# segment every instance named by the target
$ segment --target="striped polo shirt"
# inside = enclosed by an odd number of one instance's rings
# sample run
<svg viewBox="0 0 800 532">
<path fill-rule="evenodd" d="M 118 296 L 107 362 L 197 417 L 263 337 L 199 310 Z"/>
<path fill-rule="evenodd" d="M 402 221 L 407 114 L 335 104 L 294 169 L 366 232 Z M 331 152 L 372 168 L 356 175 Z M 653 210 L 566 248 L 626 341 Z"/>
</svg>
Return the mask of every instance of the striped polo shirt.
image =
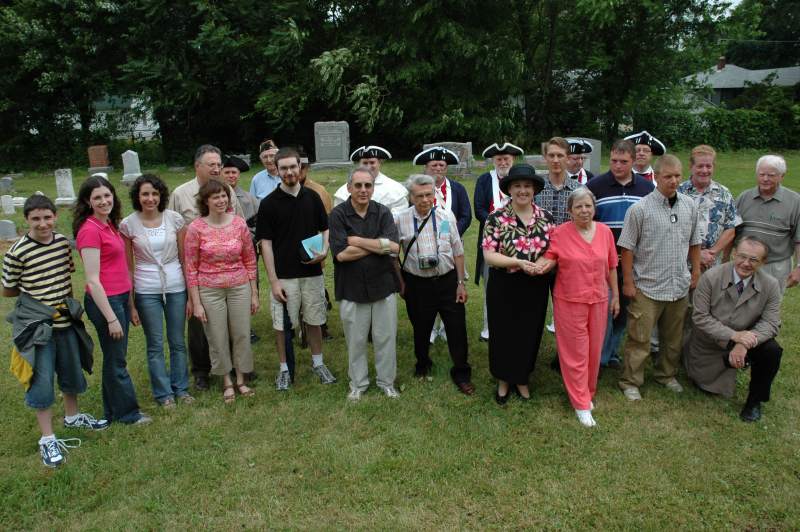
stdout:
<svg viewBox="0 0 800 532">
<path fill-rule="evenodd" d="M 26 234 L 16 241 L 3 258 L 2 282 L 4 287 L 10 289 L 17 289 L 28 294 L 42 303 L 53 306 L 63 303 L 66 298 L 72 295 L 71 274 L 75 270 L 69 242 L 65 236 L 54 232 L 52 241 L 47 244 L 40 243 Z M 65 328 L 70 326 L 69 316 L 58 316 L 54 321 L 54 328 Z"/>
<path fill-rule="evenodd" d="M 622 186 L 614 177 L 610 171 L 590 179 L 586 186 L 594 193 L 596 200 L 596 207 L 595 220 L 602 222 L 610 228 L 614 236 L 615 243 L 618 241 L 628 209 L 642 198 L 654 190 L 654 185 L 640 176 L 633 174 L 632 181 Z"/>
<path fill-rule="evenodd" d="M 742 192 L 737 201 L 736 208 L 743 223 L 737 227 L 737 236 L 744 235 L 751 235 L 759 238 L 768 244 L 770 252 L 766 263 L 781 262 L 791 258 L 796 244 L 800 244 L 800 194 L 780 185 L 771 198 L 765 200 L 760 195 L 757 187 Z"/>
</svg>

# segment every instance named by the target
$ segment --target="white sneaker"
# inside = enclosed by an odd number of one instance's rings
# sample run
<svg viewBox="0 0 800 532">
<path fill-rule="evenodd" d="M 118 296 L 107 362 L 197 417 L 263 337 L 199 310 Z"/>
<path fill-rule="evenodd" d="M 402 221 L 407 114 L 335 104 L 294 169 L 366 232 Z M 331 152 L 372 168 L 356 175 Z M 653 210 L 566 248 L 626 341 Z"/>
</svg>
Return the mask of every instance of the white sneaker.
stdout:
<svg viewBox="0 0 800 532">
<path fill-rule="evenodd" d="M 394 399 L 399 399 L 400 395 L 398 391 L 392 386 L 384 386 L 386 387 L 382 387 L 382 390 L 387 397 Z"/>
<path fill-rule="evenodd" d="M 579 410 L 577 409 L 575 410 L 577 417 L 582 425 L 586 427 L 592 427 L 596 426 L 596 421 L 594 420 L 590 410 Z"/>
<path fill-rule="evenodd" d="M 430 344 L 432 345 L 434 344 L 437 337 L 437 331 L 435 328 L 431 331 L 430 338 Z"/>
<path fill-rule="evenodd" d="M 356 402 L 360 400 L 362 396 L 363 392 L 361 390 L 355 389 L 351 389 L 347 397 L 348 401 Z"/>
<path fill-rule="evenodd" d="M 546 325 L 546 330 L 551 333 L 555 333 L 555 327 L 554 322 L 550 321 L 552 322 Z"/>
<path fill-rule="evenodd" d="M 642 399 L 641 395 L 638 388 L 633 387 L 631 388 L 625 388 L 623 391 L 624 396 L 630 401 L 637 401 Z"/>
<path fill-rule="evenodd" d="M 663 385 L 667 388 L 675 393 L 680 393 L 684 391 L 684 389 L 680 383 L 674 378 Z"/>
</svg>

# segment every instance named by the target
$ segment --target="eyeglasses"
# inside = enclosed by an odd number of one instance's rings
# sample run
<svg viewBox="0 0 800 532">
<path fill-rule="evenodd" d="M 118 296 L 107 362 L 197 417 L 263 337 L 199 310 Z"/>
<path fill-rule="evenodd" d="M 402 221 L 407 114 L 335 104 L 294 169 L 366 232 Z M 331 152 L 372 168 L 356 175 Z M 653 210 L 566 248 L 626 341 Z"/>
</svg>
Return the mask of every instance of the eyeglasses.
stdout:
<svg viewBox="0 0 800 532">
<path fill-rule="evenodd" d="M 202 163 L 209 168 L 213 169 L 215 168 L 220 169 L 222 168 L 222 164 L 220 163 Z"/>
<path fill-rule="evenodd" d="M 780 174 L 774 173 L 759 172 L 757 175 L 758 178 L 762 178 L 775 179 L 780 176 Z"/>
<path fill-rule="evenodd" d="M 745 261 L 753 265 L 757 265 L 761 263 L 763 259 L 756 257 L 749 256 L 741 253 L 735 253 L 734 258 L 740 261 L 745 262 Z"/>
<path fill-rule="evenodd" d="M 373 188 L 373 183 L 369 182 L 364 182 L 366 183 L 354 183 L 353 182 L 352 187 L 356 189 L 363 189 L 361 188 L 368 190 Z"/>
</svg>

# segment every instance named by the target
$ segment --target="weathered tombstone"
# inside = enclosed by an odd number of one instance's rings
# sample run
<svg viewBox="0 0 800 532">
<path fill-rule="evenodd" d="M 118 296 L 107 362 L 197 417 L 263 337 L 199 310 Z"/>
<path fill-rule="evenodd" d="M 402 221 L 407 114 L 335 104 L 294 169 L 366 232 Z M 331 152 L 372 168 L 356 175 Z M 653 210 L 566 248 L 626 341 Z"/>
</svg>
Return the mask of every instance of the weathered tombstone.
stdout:
<svg viewBox="0 0 800 532">
<path fill-rule="evenodd" d="M 106 145 L 95 145 L 88 148 L 89 167 L 88 170 L 89 175 L 100 172 L 108 173 L 114 169 L 110 166 L 108 148 Z"/>
<path fill-rule="evenodd" d="M 587 171 L 591 171 L 596 175 L 601 173 L 602 149 L 602 142 L 597 139 L 593 139 L 581 137 L 592 145 L 592 152 L 584 159 L 584 167 Z"/>
<path fill-rule="evenodd" d="M 186 171 L 188 167 L 184 166 L 171 166 L 173 167 L 168 167 L 167 171 L 174 173 L 181 173 Z"/>
<path fill-rule="evenodd" d="M 459 165 L 448 165 L 448 175 L 466 176 L 470 174 L 470 170 L 474 165 L 472 146 L 471 142 L 462 143 L 460 142 L 451 142 L 447 141 L 428 144 L 423 144 L 423 150 L 436 146 L 440 146 L 455 152 L 459 159 Z"/>
<path fill-rule="evenodd" d="M 14 181 L 12 177 L 8 176 L 4 176 L 6 177 L 0 178 L 0 194 L 6 194 L 10 193 L 13 189 L 13 185 Z"/>
<path fill-rule="evenodd" d="M 57 192 L 55 202 L 55 206 L 74 206 L 76 199 L 73 186 L 72 174 L 71 169 L 66 169 L 59 169 L 55 171 L 56 186 Z"/>
<path fill-rule="evenodd" d="M 547 173 L 548 169 L 548 166 L 545 159 L 543 155 L 524 155 L 524 162 L 534 167 L 538 171 Z"/>
<path fill-rule="evenodd" d="M 316 162 L 310 166 L 313 169 L 349 167 L 353 164 L 349 159 L 350 148 L 349 129 L 349 124 L 345 121 L 333 121 L 331 122 L 316 122 L 314 126 Z"/>
<path fill-rule="evenodd" d="M 12 196 L 8 195 L 2 195 L 0 198 L 0 203 L 2 207 L 3 214 L 15 214 L 15 208 Z"/>
<path fill-rule="evenodd" d="M 12 241 L 17 239 L 18 237 L 16 226 L 14 222 L 10 220 L 0 220 L 0 240 Z"/>
<path fill-rule="evenodd" d="M 15 208 L 20 208 L 24 207 L 24 204 L 27 199 L 26 197 L 20 197 L 22 196 L 18 197 L 14 197 L 12 198 L 13 204 Z M 44 195 L 44 193 L 40 191 L 36 191 L 33 195 Z"/>
<path fill-rule="evenodd" d="M 126 186 L 130 186 L 136 179 L 142 175 L 138 154 L 134 151 L 128 150 L 122 154 L 123 168 L 123 174 L 122 181 Z"/>
</svg>

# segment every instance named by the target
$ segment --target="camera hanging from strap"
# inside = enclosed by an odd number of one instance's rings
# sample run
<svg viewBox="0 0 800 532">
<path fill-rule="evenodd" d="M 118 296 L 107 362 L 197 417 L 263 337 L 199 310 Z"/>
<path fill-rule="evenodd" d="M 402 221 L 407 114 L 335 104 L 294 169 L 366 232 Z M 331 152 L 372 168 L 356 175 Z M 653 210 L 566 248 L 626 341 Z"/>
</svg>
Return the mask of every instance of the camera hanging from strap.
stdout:
<svg viewBox="0 0 800 532">
<path fill-rule="evenodd" d="M 404 266 L 408 257 L 408 253 L 411 247 L 416 241 L 418 236 L 422 231 L 430 218 L 435 215 L 435 208 L 432 208 L 429 215 L 423 221 L 406 247 L 400 269 L 404 271 Z"/>
</svg>

